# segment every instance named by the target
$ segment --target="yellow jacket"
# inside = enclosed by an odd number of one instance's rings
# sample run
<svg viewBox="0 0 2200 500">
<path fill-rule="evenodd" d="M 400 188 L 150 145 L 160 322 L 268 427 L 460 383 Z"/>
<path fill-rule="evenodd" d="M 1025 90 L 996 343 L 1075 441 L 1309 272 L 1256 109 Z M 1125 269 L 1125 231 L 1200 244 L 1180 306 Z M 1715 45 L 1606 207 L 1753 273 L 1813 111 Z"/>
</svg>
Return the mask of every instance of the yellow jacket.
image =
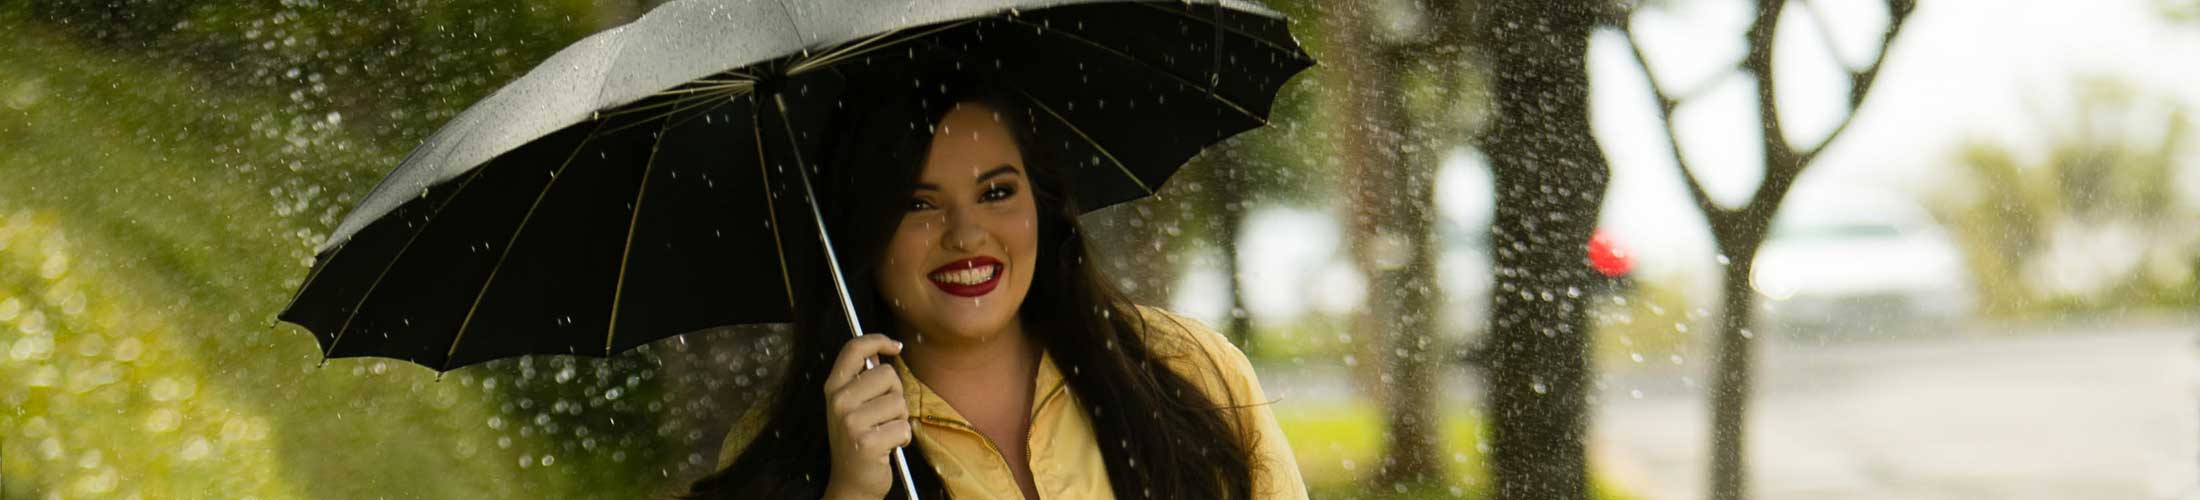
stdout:
<svg viewBox="0 0 2200 500">
<path fill-rule="evenodd" d="M 1147 337 L 1150 347 L 1165 364 L 1205 390 L 1211 399 L 1236 401 L 1235 420 L 1251 426 L 1255 498 L 1303 499 L 1307 494 L 1292 451 L 1268 407 L 1269 402 L 1246 356 L 1219 333 L 1193 320 L 1142 305 L 1139 309 L 1153 328 Z M 1091 423 L 1075 393 L 1070 391 L 1050 354 L 1042 353 L 1035 384 L 1028 454 L 1034 481 L 1042 497 L 1060 499 L 1113 499 L 1112 487 Z M 895 360 L 912 415 L 919 423 L 913 434 L 949 492 L 957 500 L 1022 498 L 1005 458 L 977 429 Z M 725 441 L 718 466 L 726 467 L 761 427 L 764 411 L 751 411 L 737 422 Z"/>
</svg>

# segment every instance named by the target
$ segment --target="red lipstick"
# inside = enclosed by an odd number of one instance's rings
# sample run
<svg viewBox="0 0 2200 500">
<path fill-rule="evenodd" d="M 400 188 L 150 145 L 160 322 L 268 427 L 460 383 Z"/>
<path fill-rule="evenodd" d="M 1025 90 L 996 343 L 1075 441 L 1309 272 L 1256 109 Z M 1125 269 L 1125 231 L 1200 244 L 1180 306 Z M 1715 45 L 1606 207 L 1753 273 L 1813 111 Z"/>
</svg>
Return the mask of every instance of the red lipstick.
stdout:
<svg viewBox="0 0 2200 500">
<path fill-rule="evenodd" d="M 987 294 L 998 285 L 1002 272 L 1006 268 L 997 259 L 982 256 L 952 262 L 928 273 L 927 280 L 943 291 L 950 294 L 963 297 L 977 297 Z"/>
</svg>

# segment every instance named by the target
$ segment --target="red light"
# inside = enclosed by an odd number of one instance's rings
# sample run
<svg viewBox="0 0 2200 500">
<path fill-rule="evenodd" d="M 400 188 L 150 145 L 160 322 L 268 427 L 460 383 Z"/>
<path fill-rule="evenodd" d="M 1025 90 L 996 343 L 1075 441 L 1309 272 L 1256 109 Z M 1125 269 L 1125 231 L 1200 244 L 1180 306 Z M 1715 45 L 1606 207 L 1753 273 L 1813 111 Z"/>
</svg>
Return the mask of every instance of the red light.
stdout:
<svg viewBox="0 0 2200 500">
<path fill-rule="evenodd" d="M 1614 278 L 1626 275 L 1631 270 L 1632 260 L 1628 251 L 1621 246 L 1616 239 L 1603 229 L 1596 230 L 1588 244 L 1588 256 L 1593 268 L 1603 275 Z"/>
</svg>

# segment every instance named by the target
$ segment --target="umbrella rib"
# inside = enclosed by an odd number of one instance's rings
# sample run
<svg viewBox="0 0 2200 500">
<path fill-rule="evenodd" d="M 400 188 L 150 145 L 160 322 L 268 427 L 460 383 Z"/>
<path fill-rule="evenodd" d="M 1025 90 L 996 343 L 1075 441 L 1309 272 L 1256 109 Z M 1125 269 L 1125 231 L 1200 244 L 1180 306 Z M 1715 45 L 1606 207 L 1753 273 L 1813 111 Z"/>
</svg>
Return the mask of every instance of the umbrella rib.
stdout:
<svg viewBox="0 0 2200 500">
<path fill-rule="evenodd" d="M 477 169 L 465 178 L 453 193 L 438 203 L 416 232 L 407 238 L 406 242 L 377 275 L 353 306 L 327 347 L 322 360 L 323 366 L 335 351 L 348 332 L 348 327 L 355 319 L 381 283 L 409 251 L 413 245 L 429 228 L 446 206 L 462 194 L 485 169 Z"/>
<path fill-rule="evenodd" d="M 310 287 L 327 268 L 326 261 L 322 261 L 320 265 L 310 269 L 307 277 L 295 292 L 285 308 L 286 312 L 290 308 L 295 306 L 297 301 L 303 294 L 306 289 Z M 350 241 L 346 239 L 328 252 L 329 261 L 333 260 Z M 271 328 L 280 324 L 279 317 L 277 325 L 271 325 Z"/>
<path fill-rule="evenodd" d="M 645 163 L 641 181 L 634 200 L 620 261 L 619 272 L 615 286 L 607 327 L 605 347 L 605 357 L 612 356 L 620 304 L 623 297 L 623 288 L 628 272 L 628 265 L 631 261 L 631 250 L 651 175 L 662 144 L 665 132 L 674 125 L 668 118 L 660 129 L 652 146 L 649 158 Z"/>
<path fill-rule="evenodd" d="M 1175 10 L 1157 3 L 1135 2 L 1140 5 L 1177 15 L 1188 19 L 1205 23 L 1223 30 L 1251 40 L 1275 50 L 1286 54 L 1299 61 L 1310 63 L 1314 62 L 1300 50 L 1296 50 L 1244 30 L 1221 24 L 1218 19 L 1209 19 L 1197 17 L 1189 12 Z M 1218 2 L 1215 6 L 1219 8 Z"/>
<path fill-rule="evenodd" d="M 764 142 L 760 120 L 756 108 L 760 106 L 752 94 L 751 99 L 752 110 L 750 114 L 755 141 L 755 147 L 758 157 L 757 165 L 764 181 L 759 184 L 765 196 L 761 198 L 767 209 L 769 220 L 766 225 L 771 229 L 777 257 L 780 263 L 779 269 L 782 277 L 790 312 L 795 310 L 795 296 L 791 289 L 791 278 L 787 273 L 788 266 L 783 242 L 777 224 L 776 208 L 772 200 L 770 189 L 771 179 L 764 151 Z"/>
<path fill-rule="evenodd" d="M 672 117 L 713 103 L 720 97 L 737 95 L 741 92 L 737 89 L 721 95 L 696 95 L 679 98 L 685 103 L 679 107 L 663 114 L 640 119 L 605 132 L 605 134 L 613 134 L 625 131 L 648 123 L 652 120 L 661 119 L 668 120 Z"/>
<path fill-rule="evenodd" d="M 788 71 L 790 75 L 802 73 L 814 66 L 830 64 L 834 63 L 850 51 L 858 49 L 903 31 L 896 29 L 886 31 L 861 40 L 834 48 L 830 51 L 813 58 L 808 58 L 793 65 Z"/>
<path fill-rule="evenodd" d="M 480 303 L 512 251 L 517 239 L 529 224 L 543 200 L 586 145 L 599 135 L 597 131 L 601 129 L 601 121 L 596 128 L 591 131 L 557 169 L 532 203 L 500 252 L 497 260 L 472 302 L 447 352 L 441 368 L 437 369 L 439 374 L 450 369 L 450 363 L 469 328 Z"/>
<path fill-rule="evenodd" d="M 1009 82 L 1008 86 L 1014 90 L 1028 101 L 1068 128 L 1080 138 L 1093 147 L 1104 157 L 1112 163 L 1134 183 L 1149 196 L 1154 195 L 1155 191 L 1151 188 L 1105 147 L 1091 137 L 1079 127 L 1040 100 L 1031 95 L 1019 86 Z"/>
<path fill-rule="evenodd" d="M 1202 85 L 1182 76 L 1098 42 L 1060 29 L 1054 29 L 1055 32 L 1061 33 L 1063 37 L 1089 45 L 1101 51 L 1142 66 L 1173 79 L 1186 86 L 1206 89 L 1208 97 L 1256 121 L 1262 125 L 1267 125 L 1270 120 L 1217 93 L 1212 85 Z M 1038 28 L 1045 27 L 1018 19 L 1011 19 L 1010 22 Z"/>
<path fill-rule="evenodd" d="M 718 109 L 718 105 L 723 107 L 724 103 L 719 103 L 715 106 L 713 106 L 683 117 L 673 117 L 680 112 L 685 112 L 695 108 L 690 108 L 686 110 L 682 110 L 673 114 L 668 114 L 667 119 L 672 122 L 664 128 L 667 130 L 678 127 L 692 121 L 697 118 L 709 115 L 711 111 Z"/>
<path fill-rule="evenodd" d="M 707 85 L 662 91 L 654 95 L 665 96 L 729 90 L 739 90 L 753 87 L 754 82 L 746 81 L 722 81 Z"/>
<path fill-rule="evenodd" d="M 705 101 L 720 96 L 706 93 L 684 95 L 659 102 L 615 110 L 608 114 L 607 118 L 614 118 L 669 107 L 677 107 L 691 104 L 699 100 Z M 616 129 L 606 133 L 614 133 L 624 129 Z M 637 121 L 646 123 L 647 118 Z M 733 89 L 736 93 L 739 89 Z"/>
</svg>

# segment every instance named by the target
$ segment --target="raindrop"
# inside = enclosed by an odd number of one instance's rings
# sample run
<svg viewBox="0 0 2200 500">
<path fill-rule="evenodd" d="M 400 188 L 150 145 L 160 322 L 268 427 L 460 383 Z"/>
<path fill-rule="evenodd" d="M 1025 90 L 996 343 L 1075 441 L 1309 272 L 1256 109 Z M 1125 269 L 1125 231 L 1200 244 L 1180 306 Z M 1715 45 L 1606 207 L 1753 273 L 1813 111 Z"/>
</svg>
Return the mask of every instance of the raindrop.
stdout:
<svg viewBox="0 0 2200 500">
<path fill-rule="evenodd" d="M 180 417 L 174 410 L 163 408 L 154 411 L 146 420 L 146 426 L 148 430 L 158 433 L 174 430 L 180 422 Z"/>
<path fill-rule="evenodd" d="M 205 457 L 211 452 L 210 445 L 204 437 L 193 437 L 181 451 L 180 458 L 186 461 L 195 461 Z"/>
<path fill-rule="evenodd" d="M 142 352 L 142 343 L 136 338 L 125 338 L 113 351 L 113 356 L 117 361 L 128 362 L 136 360 Z"/>
</svg>

